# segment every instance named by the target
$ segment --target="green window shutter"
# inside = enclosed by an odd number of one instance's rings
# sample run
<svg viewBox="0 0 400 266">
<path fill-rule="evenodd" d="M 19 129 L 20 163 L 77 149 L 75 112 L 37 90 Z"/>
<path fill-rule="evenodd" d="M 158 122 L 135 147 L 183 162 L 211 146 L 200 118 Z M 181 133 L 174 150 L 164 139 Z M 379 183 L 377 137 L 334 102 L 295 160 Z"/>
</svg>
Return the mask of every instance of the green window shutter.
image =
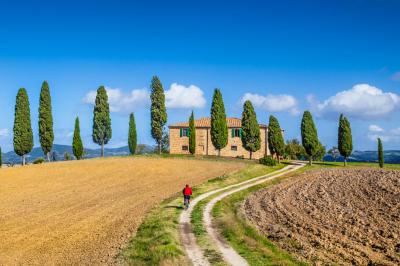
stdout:
<svg viewBox="0 0 400 266">
<path fill-rule="evenodd" d="M 242 128 L 240 128 L 239 131 L 239 136 L 242 137 Z"/>
<path fill-rule="evenodd" d="M 181 127 L 180 129 L 180 137 L 182 137 L 183 133 L 183 129 Z"/>
<path fill-rule="evenodd" d="M 187 136 L 190 137 L 190 128 L 187 128 Z"/>
<path fill-rule="evenodd" d="M 235 136 L 235 130 L 233 127 L 231 130 L 231 137 L 234 138 Z"/>
</svg>

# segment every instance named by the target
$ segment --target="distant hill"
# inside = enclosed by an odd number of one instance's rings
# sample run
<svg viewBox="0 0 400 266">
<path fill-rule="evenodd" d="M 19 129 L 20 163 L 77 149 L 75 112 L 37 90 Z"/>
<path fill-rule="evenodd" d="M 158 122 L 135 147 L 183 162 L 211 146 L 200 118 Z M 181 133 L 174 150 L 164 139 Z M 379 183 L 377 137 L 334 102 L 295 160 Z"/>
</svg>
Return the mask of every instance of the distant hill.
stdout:
<svg viewBox="0 0 400 266">
<path fill-rule="evenodd" d="M 354 151 L 348 161 L 353 162 L 377 162 L 377 151 Z M 67 152 L 72 156 L 72 147 L 67 145 L 61 145 L 55 144 L 53 148 L 53 152 L 55 153 L 55 157 L 58 162 L 64 160 L 64 153 Z M 129 154 L 128 146 L 116 148 L 105 148 L 105 157 L 118 156 L 125 156 Z M 400 150 L 388 150 L 384 152 L 384 158 L 386 163 L 400 163 Z M 21 162 L 21 158 L 12 151 L 3 154 L 3 164 L 18 164 Z M 27 161 L 32 162 L 40 157 L 45 157 L 40 147 L 36 147 L 28 154 Z M 154 146 L 141 144 L 138 147 L 138 154 L 146 154 L 153 153 L 155 148 Z M 85 154 L 84 158 L 93 158 L 100 157 L 101 151 L 100 149 L 85 149 Z M 324 161 L 334 161 L 333 157 L 330 155 L 325 155 Z M 339 157 L 336 161 L 342 162 L 344 157 Z"/>
<path fill-rule="evenodd" d="M 354 151 L 350 157 L 349 157 L 348 161 L 353 162 L 377 162 L 378 156 L 378 152 L 376 151 Z M 384 151 L 384 157 L 385 163 L 400 163 L 400 151 L 398 150 L 386 150 L 388 151 Z M 324 161 L 334 161 L 333 157 L 331 155 L 327 155 L 324 157 Z M 343 162 L 343 157 L 339 157 L 336 161 Z"/>
<path fill-rule="evenodd" d="M 73 157 L 72 146 L 55 144 L 53 148 L 54 155 L 53 156 L 58 162 L 64 160 L 64 153 L 67 152 Z M 124 156 L 129 154 L 129 149 L 127 145 L 123 147 L 115 148 L 105 148 L 105 157 L 118 156 Z M 21 158 L 13 151 L 2 154 L 3 162 L 5 164 L 17 164 L 21 162 Z M 32 152 L 27 155 L 27 159 L 28 163 L 33 161 L 40 157 L 44 158 L 43 150 L 39 147 L 35 147 Z M 139 144 L 137 149 L 138 153 L 143 154 L 154 153 L 154 147 L 149 145 Z M 101 153 L 101 149 L 85 149 L 85 154 L 84 158 L 91 158 L 100 157 Z"/>
</svg>

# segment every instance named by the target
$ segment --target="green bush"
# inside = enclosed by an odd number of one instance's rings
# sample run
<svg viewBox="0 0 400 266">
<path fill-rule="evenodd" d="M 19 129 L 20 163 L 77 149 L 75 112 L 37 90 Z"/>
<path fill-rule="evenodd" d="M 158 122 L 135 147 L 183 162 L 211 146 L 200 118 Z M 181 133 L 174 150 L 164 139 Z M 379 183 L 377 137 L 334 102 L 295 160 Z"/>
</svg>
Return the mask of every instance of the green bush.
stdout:
<svg viewBox="0 0 400 266">
<path fill-rule="evenodd" d="M 67 152 L 65 152 L 64 155 L 64 160 L 67 161 L 71 160 L 72 159 L 69 153 Z"/>
<path fill-rule="evenodd" d="M 259 163 L 267 166 L 276 166 L 277 162 L 272 156 L 264 156 L 264 157 L 259 159 Z"/>
<path fill-rule="evenodd" d="M 37 159 L 33 161 L 33 164 L 41 164 L 45 162 L 45 159 L 41 157 L 37 158 Z"/>
</svg>

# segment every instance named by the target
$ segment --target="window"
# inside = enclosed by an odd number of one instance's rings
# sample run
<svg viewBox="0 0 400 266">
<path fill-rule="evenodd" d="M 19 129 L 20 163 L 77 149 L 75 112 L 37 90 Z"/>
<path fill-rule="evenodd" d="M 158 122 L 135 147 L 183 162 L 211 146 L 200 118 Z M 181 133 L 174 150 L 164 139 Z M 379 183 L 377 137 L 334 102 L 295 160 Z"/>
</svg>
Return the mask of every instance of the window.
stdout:
<svg viewBox="0 0 400 266">
<path fill-rule="evenodd" d="M 242 133 L 242 129 L 240 128 L 232 128 L 231 131 L 231 137 L 233 138 L 237 137 L 241 137 Z"/>
<path fill-rule="evenodd" d="M 188 146 L 187 145 L 183 145 L 182 147 L 182 151 L 187 151 L 188 150 Z"/>
<path fill-rule="evenodd" d="M 190 133 L 190 132 L 189 128 L 181 128 L 180 131 L 180 137 L 189 137 Z"/>
<path fill-rule="evenodd" d="M 231 147 L 232 152 L 233 151 L 237 151 L 237 146 L 233 145 Z"/>
</svg>

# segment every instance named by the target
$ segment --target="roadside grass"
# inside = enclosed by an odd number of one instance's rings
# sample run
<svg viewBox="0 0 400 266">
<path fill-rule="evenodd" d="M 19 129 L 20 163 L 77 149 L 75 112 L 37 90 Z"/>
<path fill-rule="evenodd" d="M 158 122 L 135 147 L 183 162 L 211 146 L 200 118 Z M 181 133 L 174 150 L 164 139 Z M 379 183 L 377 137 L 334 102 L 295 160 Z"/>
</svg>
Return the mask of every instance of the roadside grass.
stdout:
<svg viewBox="0 0 400 266">
<path fill-rule="evenodd" d="M 179 216 L 182 210 L 182 201 L 180 193 L 178 193 L 169 199 L 165 200 L 157 206 L 145 217 L 136 234 L 121 252 L 118 259 L 122 264 L 135 265 L 186 265 L 190 264 L 187 260 L 182 246 L 180 242 L 179 229 Z M 193 188 L 193 197 L 211 190 L 247 180 L 251 178 L 269 173 L 284 167 L 284 165 L 273 167 L 267 167 L 256 163 L 250 162 L 246 167 L 238 171 L 212 179 L 200 185 Z M 239 163 L 245 160 L 238 160 Z"/>
<path fill-rule="evenodd" d="M 124 264 L 133 265 L 187 265 L 184 254 L 184 252 L 181 247 L 179 237 L 178 225 L 179 214 L 182 209 L 181 203 L 178 199 L 178 195 L 175 195 L 173 198 L 167 199 L 153 209 L 145 218 L 138 230 L 135 236 L 124 249 L 120 255 L 120 259 Z"/>
</svg>

